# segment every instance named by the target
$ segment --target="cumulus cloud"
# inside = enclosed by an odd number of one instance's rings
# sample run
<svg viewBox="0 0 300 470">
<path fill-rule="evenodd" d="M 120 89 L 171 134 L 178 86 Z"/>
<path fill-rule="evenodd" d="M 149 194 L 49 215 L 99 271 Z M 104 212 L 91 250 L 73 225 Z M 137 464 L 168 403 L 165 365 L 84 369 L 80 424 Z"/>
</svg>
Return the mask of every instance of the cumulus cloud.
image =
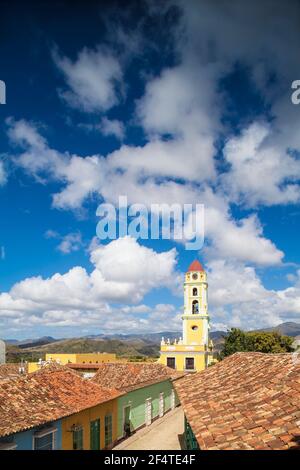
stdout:
<svg viewBox="0 0 300 470">
<path fill-rule="evenodd" d="M 264 236 L 262 224 L 253 210 L 242 217 L 233 217 L 232 202 L 243 209 L 264 205 L 299 203 L 299 111 L 289 100 L 291 82 L 297 75 L 299 31 L 299 3 L 292 1 L 287 5 L 274 5 L 273 0 L 244 4 L 238 0 L 218 2 L 171 0 L 161 9 L 152 5 L 151 11 L 158 14 L 175 5 L 179 9 L 178 22 L 169 33 L 173 38 L 175 65 L 163 67 L 155 76 L 147 76 L 144 94 L 137 100 L 134 117 L 145 133 L 146 142 L 142 145 L 123 145 L 105 157 L 100 153 L 86 157 L 59 152 L 51 147 L 36 126 L 24 121 L 8 121 L 11 142 L 22 148 L 14 161 L 42 183 L 52 179 L 60 183 L 60 189 L 53 197 L 53 206 L 60 209 L 78 209 L 94 194 L 117 205 L 119 195 L 127 195 L 129 203 L 205 203 L 206 256 L 209 262 L 210 288 L 214 320 L 218 324 L 254 327 L 277 323 L 284 318 L 293 318 L 299 308 L 299 285 L 297 280 L 289 289 L 273 291 L 264 287 L 253 266 L 273 266 L 282 263 L 284 253 Z M 162 260 L 142 247 L 138 249 L 135 241 L 126 239 L 103 246 L 93 245 L 90 250 L 95 269 L 90 275 L 80 266 L 64 275 L 58 274 L 48 280 L 28 280 L 28 299 L 23 292 L 2 294 L 2 301 L 21 315 L 22 308 L 32 313 L 37 301 L 29 295 L 43 289 L 43 296 L 61 286 L 62 298 L 54 305 L 47 306 L 45 315 L 32 315 L 32 321 L 43 322 L 45 318 L 55 323 L 64 311 L 66 325 L 72 322 L 96 321 L 99 309 L 114 325 L 123 318 L 120 312 L 114 312 L 108 302 L 140 302 L 144 294 L 157 285 L 169 285 L 164 274 L 160 277 L 155 270 Z M 61 94 L 70 105 L 86 112 L 104 112 L 119 103 L 124 78 L 119 60 L 105 48 L 83 49 L 75 60 L 54 54 L 55 63 L 64 76 L 67 87 Z M 248 116 L 233 129 L 224 124 L 224 114 L 227 110 L 226 91 L 220 89 L 220 81 L 232 73 L 237 63 L 247 70 L 252 88 L 262 99 L 263 105 L 249 123 Z M 104 134 L 113 134 L 122 141 L 124 128 L 121 122 L 103 117 L 99 125 Z M 170 273 L 175 254 L 169 253 L 162 258 Z M 148 274 L 139 278 L 139 264 L 149 266 Z M 68 290 L 68 279 L 78 285 L 78 294 Z M 79 304 L 65 307 L 63 300 L 70 298 Z M 148 320 L 140 318 L 139 328 L 144 328 Z M 14 310 L 7 308 L 2 311 L 7 315 L 14 315 Z M 131 318 L 127 325 L 136 325 L 137 320 Z M 156 315 L 163 315 L 158 306 Z M 88 315 L 80 314 L 88 310 Z"/>
<path fill-rule="evenodd" d="M 57 250 L 64 254 L 68 254 L 72 252 L 79 251 L 84 245 L 82 238 L 81 232 L 72 232 L 65 235 L 61 235 L 57 232 L 50 229 L 45 232 L 45 237 L 49 239 L 55 239 L 59 240 L 59 244 L 57 246 Z"/>
<path fill-rule="evenodd" d="M 268 205 L 299 202 L 300 198 L 300 189 L 299 185 L 300 173 L 300 164 L 299 160 L 285 149 L 272 144 L 272 137 L 269 125 L 262 123 L 255 123 L 248 128 L 244 130 L 240 136 L 229 139 L 226 144 L 224 150 L 224 155 L 227 161 L 231 166 L 230 172 L 223 177 L 223 183 L 228 190 L 232 201 L 238 202 L 242 201 L 249 205 L 255 205 L 258 203 Z"/>
<path fill-rule="evenodd" d="M 176 270 L 176 253 L 172 250 L 168 252 L 157 253 L 140 245 L 134 240 L 127 237 L 97 248 L 91 252 L 91 258 L 94 268 L 90 274 L 83 268 L 78 266 L 63 274 L 57 273 L 47 279 L 39 277 L 29 278 L 15 284 L 9 292 L 0 294 L 0 318 L 10 328 L 22 330 L 25 326 L 55 328 L 85 327 L 90 328 L 98 327 L 101 331 L 109 333 L 115 332 L 116 324 L 119 332 L 143 332 L 181 329 L 182 306 L 178 311 L 171 303 L 159 304 L 153 307 L 141 303 L 144 295 L 152 289 L 166 287 L 172 290 L 175 285 L 179 286 L 178 292 L 182 295 L 182 276 Z M 298 271 L 292 286 L 281 290 L 271 290 L 264 287 L 254 268 L 239 262 L 227 261 L 218 259 L 208 262 L 207 267 L 209 287 L 209 308 L 213 328 L 225 329 L 234 326 L 246 329 L 252 329 L 279 324 L 283 321 L 298 321 L 300 305 L 300 271 Z"/>
<path fill-rule="evenodd" d="M 56 51 L 53 54 L 53 58 L 56 65 L 63 75 L 69 88 L 60 92 L 61 97 L 66 100 L 70 106 L 74 107 L 86 112 L 102 112 L 109 109 L 118 103 L 120 95 L 120 88 L 122 84 L 122 70 L 118 61 L 111 52 L 103 47 L 99 47 L 94 50 L 86 48 L 82 49 L 79 53 L 77 59 L 73 61 L 67 57 L 60 56 Z"/>
<path fill-rule="evenodd" d="M 101 131 L 103 135 L 108 136 L 112 135 L 113 136 L 120 140 L 123 140 L 125 135 L 125 129 L 124 125 L 120 120 L 114 119 L 112 120 L 105 117 L 101 119 L 101 123 L 99 126 L 99 130 Z"/>
<path fill-rule="evenodd" d="M 271 240 L 267 239 L 263 236 L 263 230 L 258 218 L 254 215 L 235 221 L 227 214 L 219 211 L 212 207 L 208 207 L 205 213 L 205 221 L 206 219 L 205 230 L 206 236 L 212 239 L 212 245 L 207 247 L 206 251 L 210 258 L 219 257 L 254 263 L 258 265 L 273 265 L 280 264 L 284 256 L 283 252 L 277 248 Z"/>
<path fill-rule="evenodd" d="M 273 0 L 266 0 L 245 5 L 238 0 L 230 2 L 222 1 L 217 4 L 203 0 L 188 1 L 174 0 L 170 3 L 178 7 L 181 15 L 179 25 L 175 32 L 177 50 L 181 58 L 181 67 L 189 78 L 190 63 L 197 64 L 200 79 L 199 83 L 201 96 L 202 70 L 210 70 L 209 90 L 204 86 L 208 104 L 206 114 L 214 116 L 214 103 L 220 79 L 229 75 L 237 64 L 246 69 L 253 90 L 259 94 L 264 105 L 262 110 L 258 110 L 257 122 L 243 129 L 239 126 L 240 135 L 227 141 L 224 150 L 224 156 L 230 165 L 228 174 L 220 178 L 220 182 L 230 194 L 231 201 L 250 206 L 261 204 L 271 205 L 299 202 L 299 161 L 291 151 L 300 151 L 299 128 L 299 114 L 296 106 L 292 105 L 290 100 L 291 84 L 297 75 L 298 53 L 296 45 L 300 40 L 300 33 L 297 21 L 300 11 L 300 7 L 298 1 L 290 1 L 288 7 L 278 4 L 274 6 Z M 217 93 L 217 97 L 221 114 L 226 111 L 227 101 L 226 91 Z M 178 71 L 176 67 L 167 72 L 175 79 Z M 156 114 L 161 111 L 156 107 Z M 218 123 L 214 120 L 215 129 Z M 175 102 L 179 99 L 175 95 Z"/>
<path fill-rule="evenodd" d="M 151 249 L 139 245 L 137 241 L 128 237 L 113 241 L 106 245 L 96 247 L 90 254 L 93 269 L 89 274 L 85 268 L 78 266 L 74 267 L 64 274 L 57 273 L 46 280 L 39 276 L 25 279 L 15 284 L 9 292 L 0 293 L 0 317 L 10 319 L 12 326 L 36 324 L 46 325 L 44 326 L 99 325 L 105 330 L 107 321 L 116 326 L 122 312 L 123 324 L 126 314 L 132 315 L 136 326 L 139 321 L 135 316 L 142 313 L 153 314 L 153 310 L 139 304 L 147 292 L 156 288 L 166 287 L 172 289 L 179 283 L 179 275 L 176 269 L 176 250 L 158 253 Z M 162 312 L 163 308 L 159 307 L 154 311 Z M 120 312 L 115 304 L 120 304 Z M 165 312 L 174 310 L 168 307 Z"/>
<path fill-rule="evenodd" d="M 255 329 L 264 327 L 277 325 L 285 321 L 295 321 L 299 320 L 300 303 L 300 283 L 299 279 L 300 271 L 298 271 L 296 280 L 293 286 L 285 289 L 279 290 L 266 289 L 263 285 L 254 268 L 240 263 L 235 263 L 230 261 L 218 260 L 208 262 L 209 296 L 209 306 L 212 318 L 213 328 L 224 329 L 231 327 L 240 327 L 246 329 Z"/>
<path fill-rule="evenodd" d="M 166 284 L 169 275 L 175 271 L 176 261 L 176 250 L 173 249 L 167 252 L 157 253 L 152 249 L 139 245 L 135 239 L 128 237 L 118 239 L 106 245 L 99 245 L 91 254 L 91 261 L 103 275 L 104 279 L 116 282 L 121 282 L 125 280 L 137 286 L 137 290 L 142 289 L 149 289 L 161 284 Z M 168 281 L 168 285 L 176 284 L 176 277 L 172 276 Z"/>
<path fill-rule="evenodd" d="M 44 183 L 49 180 L 53 179 L 68 184 L 64 191 L 53 195 L 53 205 L 57 208 L 67 208 L 76 209 L 81 207 L 85 199 L 100 187 L 102 180 L 102 173 L 100 167 L 101 159 L 97 156 L 88 156 L 83 158 L 76 155 L 72 155 L 67 152 L 61 153 L 49 147 L 45 138 L 40 135 L 38 129 L 35 125 L 24 120 L 15 121 L 11 119 L 7 120 L 8 127 L 8 134 L 11 142 L 15 145 L 20 147 L 24 150 L 14 158 L 15 163 L 33 176 L 39 182 Z"/>
<path fill-rule="evenodd" d="M 182 148 L 178 143 L 155 141 L 143 147 L 122 146 L 121 149 L 110 154 L 105 158 L 98 155 L 84 158 L 76 155 L 62 154 L 50 148 L 34 127 L 24 121 L 10 122 L 9 134 L 14 143 L 25 146 L 26 150 L 16 158 L 17 164 L 33 174 L 38 180 L 47 174 L 66 185 L 60 192 L 53 195 L 53 206 L 59 208 L 80 208 L 87 197 L 94 193 L 101 195 L 107 201 L 117 205 L 119 195 L 127 195 L 129 204 L 141 202 L 149 206 L 154 203 L 167 204 L 203 203 L 205 207 L 205 237 L 211 242 L 215 255 L 222 257 L 230 256 L 239 260 L 248 261 L 264 265 L 279 264 L 284 254 L 269 240 L 264 238 L 262 228 L 257 216 L 253 215 L 236 221 L 230 214 L 230 200 L 215 192 L 206 185 L 201 188 L 195 186 L 193 181 L 198 160 L 191 152 L 187 158 L 183 158 L 187 143 L 182 141 Z M 170 180 L 171 177 L 176 178 L 181 176 L 186 178 L 185 184 Z M 191 168 L 187 163 L 191 160 Z"/>
</svg>

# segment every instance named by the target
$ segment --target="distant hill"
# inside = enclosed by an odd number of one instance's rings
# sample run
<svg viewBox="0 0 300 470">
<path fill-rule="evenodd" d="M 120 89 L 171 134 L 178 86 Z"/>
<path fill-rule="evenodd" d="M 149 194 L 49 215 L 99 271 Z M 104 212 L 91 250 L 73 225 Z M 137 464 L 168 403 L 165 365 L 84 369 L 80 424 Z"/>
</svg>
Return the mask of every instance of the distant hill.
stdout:
<svg viewBox="0 0 300 470">
<path fill-rule="evenodd" d="M 21 358 L 30 361 L 35 361 L 44 357 L 46 353 L 69 353 L 76 352 L 80 353 L 99 352 L 115 353 L 121 357 L 135 358 L 152 357 L 158 357 L 159 355 L 161 337 L 172 340 L 181 336 L 181 332 L 175 332 L 165 331 L 156 333 L 103 335 L 91 335 L 79 338 L 63 339 L 58 340 L 51 337 L 44 337 L 36 339 L 20 341 L 11 340 L 7 341 L 7 361 L 19 362 Z M 255 331 L 267 331 L 265 332 L 277 331 L 285 335 L 295 337 L 300 335 L 300 324 L 292 322 L 285 322 L 275 327 L 261 329 Z M 210 336 L 213 341 L 215 351 L 220 351 L 223 347 L 225 331 L 211 331 Z"/>
<path fill-rule="evenodd" d="M 51 343 L 57 341 L 56 339 L 50 336 L 44 336 L 39 338 L 33 339 L 29 339 L 21 340 L 11 339 L 5 340 L 6 344 L 17 345 L 17 346 L 26 348 L 35 345 L 41 345 Z"/>
<path fill-rule="evenodd" d="M 49 336 L 45 336 L 37 339 L 33 339 L 20 342 L 17 345 L 21 348 L 23 349 L 32 347 L 46 345 L 57 341 L 56 339 Z"/>
<path fill-rule="evenodd" d="M 255 331 L 262 331 L 269 332 L 278 331 L 280 334 L 289 336 L 294 337 L 300 335 L 300 324 L 293 322 L 285 322 L 275 327 L 265 328 L 257 330 Z"/>
<path fill-rule="evenodd" d="M 214 331 L 210 332 L 209 337 L 210 335 L 210 337 L 213 341 L 216 340 L 222 339 L 225 334 L 226 336 L 226 331 L 221 331 L 221 330 L 219 331 Z"/>
<path fill-rule="evenodd" d="M 100 352 L 115 353 L 120 357 L 136 358 L 151 357 L 158 357 L 160 344 L 157 342 L 143 341 L 142 339 L 130 340 L 102 339 L 73 338 L 75 339 L 68 339 L 42 345 L 37 345 L 26 348 L 22 348 L 17 345 L 8 345 L 7 350 L 7 362 L 19 362 L 21 358 L 28 361 L 36 361 L 40 358 L 44 359 L 46 353 L 83 353 Z"/>
<path fill-rule="evenodd" d="M 182 332 L 176 331 L 178 332 L 170 331 L 162 331 L 164 332 L 152 333 L 130 334 L 118 334 L 106 335 L 102 334 L 96 335 L 89 335 L 83 338 L 92 339 L 114 339 L 123 341 L 142 340 L 146 342 L 156 342 L 154 343 L 160 342 L 162 337 L 166 339 L 168 338 L 171 340 L 178 338 L 182 335 Z"/>
</svg>

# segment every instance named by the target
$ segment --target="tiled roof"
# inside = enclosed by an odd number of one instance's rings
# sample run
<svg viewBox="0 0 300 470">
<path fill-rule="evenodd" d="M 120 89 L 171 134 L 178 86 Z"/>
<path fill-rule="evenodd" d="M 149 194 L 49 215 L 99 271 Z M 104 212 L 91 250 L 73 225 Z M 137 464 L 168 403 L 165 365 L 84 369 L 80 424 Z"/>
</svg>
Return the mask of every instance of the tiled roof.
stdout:
<svg viewBox="0 0 300 470">
<path fill-rule="evenodd" d="M 111 363 L 101 364 L 97 372 L 91 381 L 102 385 L 103 386 L 112 386 L 117 389 L 125 391 L 129 391 L 164 381 L 170 379 L 175 379 L 184 375 L 184 374 L 176 372 L 176 371 L 161 364 L 155 363 L 129 363 Z"/>
<path fill-rule="evenodd" d="M 88 369 L 100 369 L 98 368 L 102 365 L 98 363 L 69 363 L 65 365 L 71 369 L 77 370 L 78 369 L 83 369 L 81 370 Z"/>
<path fill-rule="evenodd" d="M 193 271 L 204 271 L 204 269 L 200 262 L 198 260 L 194 260 L 190 265 L 188 269 L 188 272 Z"/>
<path fill-rule="evenodd" d="M 286 449 L 300 446 L 300 360 L 289 354 L 236 353 L 217 364 L 201 372 L 186 377 L 175 382 L 175 387 L 177 391 L 187 419 L 193 431 L 201 449 L 222 449 L 226 450 L 243 449 Z"/>
<path fill-rule="evenodd" d="M 105 388 L 89 381 L 82 379 L 77 373 L 62 366 L 52 365 L 30 374 L 26 374 L 17 378 L 4 380 L 0 381 L 0 437 L 34 427 L 75 413 L 113 399 L 121 395 L 120 392 L 110 387 Z"/>
<path fill-rule="evenodd" d="M 16 377 L 20 375 L 19 369 L 21 366 L 21 364 L 15 363 L 6 363 L 4 364 L 0 364 L 0 380 L 9 378 L 14 377 Z M 22 366 L 24 369 L 26 373 L 27 371 L 27 366 L 28 365 L 24 364 Z"/>
</svg>

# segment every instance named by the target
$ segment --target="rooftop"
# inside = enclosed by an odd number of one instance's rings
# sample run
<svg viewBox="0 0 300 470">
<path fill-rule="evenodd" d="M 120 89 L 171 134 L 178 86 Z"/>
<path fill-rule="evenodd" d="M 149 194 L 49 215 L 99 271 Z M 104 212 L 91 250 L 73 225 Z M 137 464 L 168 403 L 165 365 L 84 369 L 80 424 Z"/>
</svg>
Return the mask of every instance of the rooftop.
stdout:
<svg viewBox="0 0 300 470">
<path fill-rule="evenodd" d="M 201 449 L 206 450 L 221 449 L 225 450 L 250 449 L 287 449 L 300 446 L 300 361 L 297 362 L 292 354 L 266 354 L 254 353 L 236 353 L 215 365 L 201 372 L 187 376 L 174 383 L 186 416 Z"/>
<path fill-rule="evenodd" d="M 167 380 L 181 377 L 185 374 L 176 371 L 161 364 L 155 363 L 131 363 L 109 363 L 101 365 L 95 375 L 91 380 L 93 382 L 98 383 L 104 386 L 111 386 L 119 390 L 126 391 L 130 391 L 157 383 Z"/>
<path fill-rule="evenodd" d="M 190 265 L 188 269 L 188 272 L 194 271 L 198 272 L 200 271 L 204 271 L 204 269 L 200 262 L 198 260 L 194 260 Z"/>
<path fill-rule="evenodd" d="M 86 370 L 84 369 L 91 370 L 89 369 L 95 370 L 99 369 L 100 366 L 101 368 L 101 364 L 99 363 L 69 363 L 65 365 L 67 367 L 74 370 Z"/>
<path fill-rule="evenodd" d="M 27 372 L 27 364 L 22 365 L 18 363 L 7 363 L 3 364 L 0 364 L 0 380 L 20 376 L 20 368 L 22 367 L 24 370 L 24 372 Z"/>
<path fill-rule="evenodd" d="M 120 392 L 110 387 L 106 388 L 99 385 L 83 379 L 75 372 L 65 367 L 56 365 L 43 368 L 36 372 L 15 378 L 0 381 L 0 437 L 24 430 L 47 423 L 108 401 L 120 396 Z"/>
</svg>

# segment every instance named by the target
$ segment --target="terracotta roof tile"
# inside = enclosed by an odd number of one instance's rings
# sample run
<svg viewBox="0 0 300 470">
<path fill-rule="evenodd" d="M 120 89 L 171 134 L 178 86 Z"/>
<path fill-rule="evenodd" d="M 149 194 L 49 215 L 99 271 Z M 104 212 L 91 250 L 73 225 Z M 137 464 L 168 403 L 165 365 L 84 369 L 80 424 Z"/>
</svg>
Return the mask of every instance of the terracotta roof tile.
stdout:
<svg viewBox="0 0 300 470">
<path fill-rule="evenodd" d="M 174 380 L 184 375 L 183 373 L 179 373 L 173 369 L 157 363 L 111 363 L 101 364 L 95 376 L 91 379 L 94 383 L 98 383 L 104 386 L 110 385 L 120 390 L 128 391 L 140 388 L 169 379 Z"/>
<path fill-rule="evenodd" d="M 300 444 L 300 395 L 299 391 L 300 373 L 300 363 L 295 363 L 291 354 L 236 353 L 202 372 L 188 375 L 174 383 L 186 416 L 202 449 L 286 449 Z"/>
<path fill-rule="evenodd" d="M 6 363 L 4 364 L 0 364 L 0 380 L 13 377 L 16 377 L 20 375 L 19 369 L 22 365 L 18 363 Z M 23 364 L 22 366 L 24 369 L 26 373 L 27 371 L 27 364 Z"/>
<path fill-rule="evenodd" d="M 83 379 L 75 372 L 64 367 L 51 365 L 31 374 L 27 374 L 15 378 L 0 381 L 0 437 L 34 427 L 75 413 L 113 399 L 121 395 L 119 391 L 111 387 L 107 388 Z"/>
</svg>

